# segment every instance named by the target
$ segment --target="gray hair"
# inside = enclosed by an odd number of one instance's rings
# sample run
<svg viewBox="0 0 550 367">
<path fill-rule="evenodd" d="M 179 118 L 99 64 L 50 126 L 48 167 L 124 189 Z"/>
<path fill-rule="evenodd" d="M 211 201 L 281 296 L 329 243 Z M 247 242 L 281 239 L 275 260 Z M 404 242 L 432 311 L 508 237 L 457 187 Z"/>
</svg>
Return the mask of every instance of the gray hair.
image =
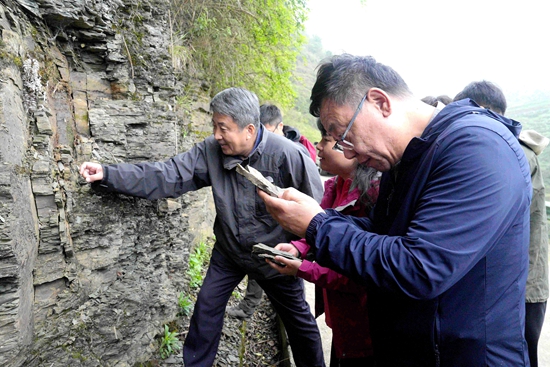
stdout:
<svg viewBox="0 0 550 367">
<path fill-rule="evenodd" d="M 241 130 L 250 124 L 254 125 L 257 130 L 260 124 L 260 109 L 258 97 L 252 92 L 242 88 L 231 87 L 216 94 L 213 98 L 210 104 L 210 111 L 212 112 L 231 117 Z"/>
<path fill-rule="evenodd" d="M 404 97 L 413 95 L 407 85 L 400 75 L 390 67 L 380 63 L 370 56 L 354 56 L 349 54 L 335 55 L 327 61 L 322 62 L 318 67 L 317 78 L 312 90 L 311 95 L 310 113 L 315 117 L 319 117 L 321 105 L 324 99 L 329 99 L 333 101 L 338 105 L 355 104 L 359 102 L 369 89 L 374 87 L 379 88 L 391 95 Z"/>
<path fill-rule="evenodd" d="M 364 166 L 360 164 L 357 164 L 352 183 L 350 190 L 353 190 L 354 188 L 358 188 L 360 195 L 360 201 L 370 210 L 376 203 L 377 194 L 378 190 L 378 184 L 381 176 L 380 172 L 373 168 Z M 372 195 L 376 192 L 376 195 L 373 199 Z"/>
</svg>

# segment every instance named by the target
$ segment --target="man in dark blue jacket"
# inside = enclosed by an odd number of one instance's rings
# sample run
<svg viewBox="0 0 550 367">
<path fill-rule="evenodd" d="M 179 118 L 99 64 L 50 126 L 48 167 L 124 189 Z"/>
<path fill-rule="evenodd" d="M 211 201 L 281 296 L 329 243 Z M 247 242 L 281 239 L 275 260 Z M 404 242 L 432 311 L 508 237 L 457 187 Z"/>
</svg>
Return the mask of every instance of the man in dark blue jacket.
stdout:
<svg viewBox="0 0 550 367">
<path fill-rule="evenodd" d="M 537 157 L 548 145 L 549 139 L 532 130 L 522 130 L 519 136 L 519 141 L 529 163 L 533 190 L 532 200 L 530 210 L 530 234 L 529 257 L 529 268 L 526 289 L 525 337 L 528 347 L 530 363 L 531 367 L 538 367 L 538 343 L 544 322 L 546 305 L 549 294 L 548 265 L 548 238 L 545 188 L 542 175 L 542 171 Z M 506 98 L 502 90 L 494 83 L 485 80 L 472 82 L 454 97 L 455 101 L 467 98 L 472 100 L 481 106 L 504 116 L 507 108 Z"/>
<path fill-rule="evenodd" d="M 230 88 L 218 93 L 211 102 L 213 134 L 188 151 L 163 162 L 147 162 L 136 164 L 119 164 L 105 166 L 87 161 L 81 165 L 80 173 L 88 181 L 107 190 L 150 199 L 179 196 L 187 192 L 211 186 L 217 213 L 214 225 L 216 240 L 209 263 L 209 267 L 196 301 L 183 349 L 183 358 L 185 367 L 204 367 L 213 365 L 222 331 L 224 311 L 233 290 L 246 275 L 258 281 L 284 323 L 296 365 L 301 367 L 324 366 L 322 347 L 318 327 L 305 300 L 303 282 L 295 277 L 282 276 L 250 251 L 255 243 L 275 246 L 280 240 L 289 241 L 297 237 L 279 227 L 267 211 L 262 201 L 256 194 L 255 186 L 247 179 L 236 172 L 236 164 L 251 165 L 279 187 L 293 187 L 317 200 L 322 197 L 322 185 L 315 164 L 288 139 L 266 132 L 259 121 L 259 103 L 255 94 L 242 88 Z"/>
<path fill-rule="evenodd" d="M 349 217 L 330 210 L 323 211 L 316 202 L 294 190 L 286 190 L 279 199 L 262 196 L 270 212 L 284 228 L 306 238 L 314 251 L 318 262 L 366 284 L 368 288 L 371 329 L 377 366 L 469 366 L 529 366 L 526 345 L 523 335 L 525 311 L 524 298 L 528 265 L 529 211 L 531 188 L 529 166 L 517 139 L 521 126 L 517 123 L 479 107 L 468 100 L 452 103 L 442 109 L 425 104 L 414 97 L 401 77 L 392 69 L 368 57 L 340 55 L 321 65 L 312 91 L 310 112 L 320 118 L 327 131 L 338 140 L 337 147 L 349 158 L 357 158 L 361 164 L 383 171 L 379 197 L 371 219 Z"/>
</svg>

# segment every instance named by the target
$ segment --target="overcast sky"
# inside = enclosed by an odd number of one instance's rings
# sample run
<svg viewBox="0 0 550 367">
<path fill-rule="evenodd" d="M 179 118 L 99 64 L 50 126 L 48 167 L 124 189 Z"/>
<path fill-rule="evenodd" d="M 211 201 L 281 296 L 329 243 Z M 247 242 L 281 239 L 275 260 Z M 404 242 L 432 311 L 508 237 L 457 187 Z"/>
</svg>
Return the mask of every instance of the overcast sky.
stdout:
<svg viewBox="0 0 550 367">
<path fill-rule="evenodd" d="M 305 31 L 322 38 L 324 48 L 336 54 L 344 52 L 360 55 L 372 55 L 379 61 L 392 67 L 403 77 L 415 95 L 421 98 L 427 95 L 447 94 L 452 97 L 471 81 L 484 79 L 494 82 L 502 88 L 507 96 L 517 93 L 528 94 L 534 90 L 550 90 L 550 3 L 546 0 L 466 0 L 451 2 L 431 0 L 366 0 L 366 5 L 361 5 L 359 0 L 308 0 L 310 11 Z"/>
</svg>

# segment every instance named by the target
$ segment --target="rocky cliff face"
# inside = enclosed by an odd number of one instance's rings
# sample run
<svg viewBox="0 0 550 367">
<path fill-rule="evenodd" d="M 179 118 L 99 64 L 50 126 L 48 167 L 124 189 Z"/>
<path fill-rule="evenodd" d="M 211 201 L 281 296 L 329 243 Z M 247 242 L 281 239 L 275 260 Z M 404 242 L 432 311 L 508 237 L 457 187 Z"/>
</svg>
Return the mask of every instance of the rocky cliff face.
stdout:
<svg viewBox="0 0 550 367">
<path fill-rule="evenodd" d="M 176 200 L 148 201 L 114 194 L 97 195 L 78 176 L 78 167 L 83 161 L 92 160 L 104 163 L 162 160 L 187 149 L 209 131 L 208 96 L 191 82 L 183 86 L 174 77 L 169 51 L 169 2 L 160 0 L 1 0 L 0 6 L 0 365 L 9 366 L 131 366 L 150 357 L 158 348 L 154 338 L 177 313 L 177 295 L 186 288 L 187 257 L 194 242 L 211 233 L 212 206 L 208 189 L 188 194 Z"/>
</svg>

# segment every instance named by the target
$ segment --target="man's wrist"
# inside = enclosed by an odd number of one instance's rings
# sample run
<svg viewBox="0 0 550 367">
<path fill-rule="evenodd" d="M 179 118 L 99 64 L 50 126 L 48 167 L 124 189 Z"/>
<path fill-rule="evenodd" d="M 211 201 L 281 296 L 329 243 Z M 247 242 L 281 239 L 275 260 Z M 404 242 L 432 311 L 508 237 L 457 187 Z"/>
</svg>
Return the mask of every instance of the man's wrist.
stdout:
<svg viewBox="0 0 550 367">
<path fill-rule="evenodd" d="M 306 234 L 305 238 L 307 243 L 312 247 L 315 247 L 315 241 L 317 234 L 318 228 L 320 225 L 328 216 L 325 212 L 321 212 L 314 216 L 310 222 L 306 230 Z"/>
</svg>

